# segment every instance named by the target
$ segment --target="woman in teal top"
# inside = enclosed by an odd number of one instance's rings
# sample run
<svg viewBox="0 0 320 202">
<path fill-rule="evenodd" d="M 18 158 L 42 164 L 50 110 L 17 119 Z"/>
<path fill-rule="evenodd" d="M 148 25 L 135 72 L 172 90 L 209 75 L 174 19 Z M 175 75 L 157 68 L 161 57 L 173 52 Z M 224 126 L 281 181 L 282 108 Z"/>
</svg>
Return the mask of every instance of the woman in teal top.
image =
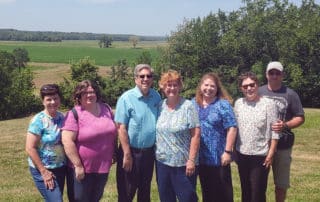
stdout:
<svg viewBox="0 0 320 202">
<path fill-rule="evenodd" d="M 167 98 L 160 103 L 159 115 L 156 127 L 156 163 L 157 181 L 160 200 L 164 202 L 175 202 L 176 200 L 186 202 L 193 202 L 198 201 L 195 186 L 196 188 L 196 183 L 198 159 L 198 152 L 200 141 L 200 125 L 197 111 L 191 101 L 183 98 L 179 95 L 182 88 L 182 80 L 177 71 L 170 70 L 167 72 L 163 73 L 159 82 L 159 86 Z"/>
<path fill-rule="evenodd" d="M 26 152 L 28 153 L 29 159 L 28 157 L 29 168 L 35 184 L 45 201 L 53 201 L 58 202 L 63 200 L 62 198 L 66 171 L 66 159 L 65 154 L 61 140 L 61 128 L 64 118 L 63 114 L 61 112 L 57 111 L 60 105 L 60 100 L 61 94 L 59 88 L 56 84 L 46 84 L 40 88 L 40 94 L 44 108 L 44 110 L 35 115 L 30 122 L 26 139 Z"/>
</svg>

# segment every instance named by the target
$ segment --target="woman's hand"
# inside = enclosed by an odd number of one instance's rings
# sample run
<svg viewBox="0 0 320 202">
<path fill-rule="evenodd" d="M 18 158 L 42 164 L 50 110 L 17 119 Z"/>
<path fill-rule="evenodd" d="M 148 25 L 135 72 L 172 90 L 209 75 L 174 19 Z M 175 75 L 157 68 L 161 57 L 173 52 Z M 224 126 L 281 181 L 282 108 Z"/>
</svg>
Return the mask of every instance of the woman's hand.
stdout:
<svg viewBox="0 0 320 202">
<path fill-rule="evenodd" d="M 186 175 L 188 176 L 192 176 L 194 174 L 195 170 L 195 162 L 193 160 L 189 159 L 188 158 L 186 165 Z"/>
<path fill-rule="evenodd" d="M 225 166 L 231 163 L 232 160 L 231 155 L 231 154 L 224 152 L 221 157 L 221 165 L 224 166 Z"/>
<path fill-rule="evenodd" d="M 263 164 L 266 168 L 268 168 L 272 165 L 273 159 L 273 157 L 269 155 L 268 156 L 267 155 Z"/>
<path fill-rule="evenodd" d="M 84 180 L 85 174 L 85 172 L 83 166 L 75 166 L 75 175 L 76 179 L 80 182 L 83 178 Z"/>
<path fill-rule="evenodd" d="M 41 172 L 40 172 L 44 182 L 46 188 L 51 190 L 54 189 L 55 186 L 54 181 L 55 176 L 54 175 L 52 172 L 44 168 Z"/>
</svg>

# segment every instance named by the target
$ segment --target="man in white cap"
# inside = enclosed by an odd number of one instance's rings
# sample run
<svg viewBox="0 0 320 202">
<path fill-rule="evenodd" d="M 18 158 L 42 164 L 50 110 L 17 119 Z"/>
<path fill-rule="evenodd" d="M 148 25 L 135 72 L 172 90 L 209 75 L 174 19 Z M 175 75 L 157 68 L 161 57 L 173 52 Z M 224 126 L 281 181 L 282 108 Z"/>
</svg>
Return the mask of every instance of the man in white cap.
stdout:
<svg viewBox="0 0 320 202">
<path fill-rule="evenodd" d="M 294 141 L 294 135 L 291 129 L 299 126 L 304 123 L 304 111 L 299 97 L 295 91 L 283 85 L 282 81 L 284 77 L 283 66 L 279 61 L 273 61 L 268 64 L 266 71 L 267 84 L 259 88 L 259 94 L 265 96 L 272 98 L 276 102 L 278 110 L 278 115 L 279 121 L 272 125 L 272 129 L 277 132 L 281 133 L 280 139 L 278 143 L 277 149 L 272 166 L 274 179 L 275 189 L 275 194 L 276 202 L 284 202 L 286 198 L 286 194 L 287 190 L 290 186 L 290 172 L 291 158 L 292 148 Z"/>
</svg>

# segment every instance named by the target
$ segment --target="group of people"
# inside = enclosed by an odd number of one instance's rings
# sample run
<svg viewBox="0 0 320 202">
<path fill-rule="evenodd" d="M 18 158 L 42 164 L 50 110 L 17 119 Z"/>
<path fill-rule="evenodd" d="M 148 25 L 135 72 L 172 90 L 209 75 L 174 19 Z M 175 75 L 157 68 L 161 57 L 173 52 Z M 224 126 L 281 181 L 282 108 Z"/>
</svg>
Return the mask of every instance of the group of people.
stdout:
<svg viewBox="0 0 320 202">
<path fill-rule="evenodd" d="M 136 197 L 138 202 L 150 202 L 151 180 L 155 169 L 160 201 L 167 202 L 193 202 L 198 201 L 196 190 L 197 175 L 199 175 L 202 192 L 202 198 L 204 202 L 218 201 L 225 202 L 233 201 L 233 189 L 230 163 L 234 160 L 237 162 L 241 185 L 242 202 L 266 201 L 266 193 L 269 170 L 272 164 L 274 178 L 276 202 L 284 201 L 289 184 L 291 156 L 294 135 L 290 129 L 297 127 L 304 122 L 304 112 L 298 95 L 291 89 L 284 86 L 282 82 L 284 76 L 283 67 L 280 62 L 270 62 L 266 70 L 267 84 L 259 88 L 257 76 L 250 71 L 239 76 L 238 86 L 245 97 L 237 99 L 233 108 L 232 99 L 224 88 L 216 73 L 208 73 L 203 75 L 197 87 L 195 98 L 189 100 L 179 95 L 183 88 L 182 76 L 176 70 L 169 70 L 161 74 L 159 85 L 164 100 L 153 87 L 154 70 L 147 64 L 140 64 L 135 67 L 134 73 L 135 87 L 123 93 L 118 100 L 114 116 L 110 107 L 102 101 L 100 91 L 96 84 L 87 80 L 78 84 L 73 95 L 76 106 L 65 115 L 58 111 L 61 95 L 59 88 L 56 84 L 45 84 L 40 90 L 44 110 L 33 117 L 29 126 L 26 144 L 26 150 L 29 156 L 30 172 L 39 191 L 46 201 L 62 201 L 62 195 L 66 178 L 69 201 L 99 201 L 102 197 L 112 163 L 117 159 L 116 177 L 119 202 L 131 202 Z"/>
</svg>

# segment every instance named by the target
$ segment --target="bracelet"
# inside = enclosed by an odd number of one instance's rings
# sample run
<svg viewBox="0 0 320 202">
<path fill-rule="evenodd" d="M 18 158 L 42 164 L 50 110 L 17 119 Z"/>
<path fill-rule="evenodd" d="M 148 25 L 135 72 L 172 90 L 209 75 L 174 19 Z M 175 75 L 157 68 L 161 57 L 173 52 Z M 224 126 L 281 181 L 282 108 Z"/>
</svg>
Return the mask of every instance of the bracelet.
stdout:
<svg viewBox="0 0 320 202">
<path fill-rule="evenodd" d="M 232 155 L 232 151 L 226 150 L 224 152 L 230 155 Z"/>
<path fill-rule="evenodd" d="M 194 163 L 196 162 L 192 159 L 187 159 L 190 161 Z"/>
</svg>

